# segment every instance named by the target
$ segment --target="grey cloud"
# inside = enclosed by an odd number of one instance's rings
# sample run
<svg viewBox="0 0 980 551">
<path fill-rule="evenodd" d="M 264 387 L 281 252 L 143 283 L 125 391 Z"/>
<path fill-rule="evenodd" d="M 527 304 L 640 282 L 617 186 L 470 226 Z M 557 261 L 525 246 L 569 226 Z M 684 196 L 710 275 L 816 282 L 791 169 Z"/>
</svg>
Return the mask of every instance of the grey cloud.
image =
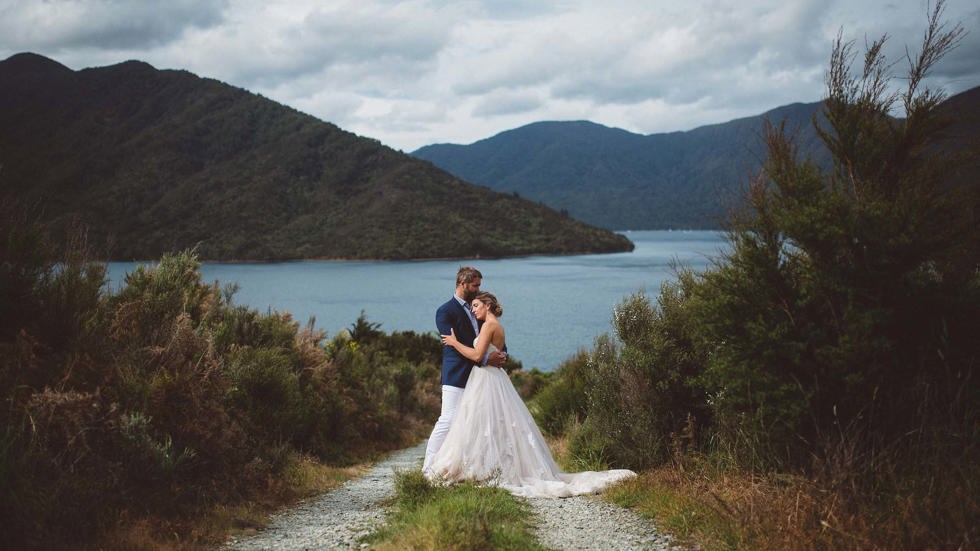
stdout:
<svg viewBox="0 0 980 551">
<path fill-rule="evenodd" d="M 541 58 L 536 59 L 529 59 L 524 62 L 503 64 L 496 66 L 479 67 L 470 74 L 467 79 L 453 83 L 452 92 L 464 96 L 479 96 L 501 90 L 508 90 L 545 85 L 550 85 L 554 80 L 559 79 L 568 68 L 556 63 L 543 62 Z"/>
<path fill-rule="evenodd" d="M 487 19 L 502 20 L 519 20 L 551 14 L 567 9 L 567 2 L 550 0 L 536 0 L 530 2 L 526 0 L 475 0 L 468 3 L 471 15 L 479 15 Z M 433 3 L 446 7 L 454 7 L 461 3 L 457 0 L 440 0 Z"/>
<path fill-rule="evenodd" d="M 76 68 L 140 58 L 160 68 L 180 68 L 246 88 L 327 119 L 379 137 L 394 136 L 416 143 L 452 140 L 533 117 L 549 118 L 605 116 L 622 124 L 666 120 L 676 129 L 759 112 L 794 101 L 817 101 L 825 90 L 824 79 L 833 39 L 839 29 L 861 49 L 865 39 L 890 34 L 889 55 L 901 77 L 905 47 L 919 45 L 926 21 L 926 0 L 852 2 L 847 0 L 693 0 L 684 3 L 623 0 L 301 0 L 0 0 L 0 58 L 25 49 L 40 52 Z M 947 0 L 951 23 L 962 22 L 970 34 L 935 68 L 933 81 L 953 94 L 980 83 L 980 13 L 971 0 Z"/>
<path fill-rule="evenodd" d="M 575 71 L 567 71 L 552 87 L 553 96 L 586 100 L 599 104 L 632 104 L 650 100 L 660 100 L 670 104 L 700 104 L 707 107 L 758 102 L 757 96 L 768 97 L 780 91 L 820 88 L 822 81 L 820 70 L 829 58 L 831 43 L 820 23 L 821 12 L 816 2 L 798 3 L 784 9 L 726 9 L 693 17 L 687 25 L 681 24 L 674 28 L 650 27 L 647 39 L 639 31 L 625 38 L 624 43 L 633 46 L 634 56 L 624 56 L 619 53 L 622 44 L 613 43 L 607 51 L 592 56 L 589 62 Z M 661 54 L 661 49 L 672 46 L 676 51 Z M 658 37 L 662 40 L 681 40 L 677 43 L 655 42 Z M 745 33 L 745 28 L 754 28 L 755 32 Z M 643 50 L 636 47 L 650 42 Z"/>
<path fill-rule="evenodd" d="M 285 80 L 300 79 L 304 81 L 317 80 L 319 85 L 347 90 L 354 88 L 368 95 L 382 95 L 394 92 L 435 69 L 438 55 L 449 39 L 448 33 L 425 18 L 415 19 L 399 16 L 398 12 L 362 4 L 362 10 L 318 10 L 309 14 L 300 22 L 269 32 L 263 48 L 256 49 L 235 43 L 242 51 L 230 53 L 235 66 L 230 69 L 231 78 L 246 85 L 269 87 Z"/>
<path fill-rule="evenodd" d="M 893 87 L 901 90 L 906 84 L 905 77 L 909 67 L 908 54 L 915 58 L 921 48 L 927 21 L 926 3 L 915 6 L 902 5 L 905 9 L 904 17 L 879 22 L 873 26 L 863 23 L 851 26 L 841 25 L 844 40 L 851 41 L 858 56 L 854 61 L 853 70 L 859 70 L 866 43 L 887 35 L 884 51 L 885 56 L 892 64 Z M 980 9 L 952 11 L 960 2 L 954 0 L 946 5 L 947 9 L 942 18 L 946 31 L 959 24 L 965 32 L 957 46 L 936 64 L 924 84 L 932 88 L 941 88 L 951 95 L 980 85 L 980 64 L 975 60 L 980 59 Z M 866 13 L 868 21 L 878 21 Z M 895 5 L 889 5 L 892 11 L 896 10 Z"/>
<path fill-rule="evenodd" d="M 23 3 L 10 6 L 0 12 L 0 34 L 5 37 L 2 41 L 5 48 L 13 50 L 40 50 L 47 49 L 70 50 L 76 48 L 111 49 L 136 49 L 157 46 L 176 40 L 189 28 L 205 28 L 217 25 L 222 21 L 226 1 L 200 2 L 193 0 L 170 0 L 165 3 L 148 0 L 49 0 L 45 2 Z"/>
<path fill-rule="evenodd" d="M 313 46 L 327 61 L 349 63 L 372 62 L 382 58 L 396 59 L 412 63 L 432 61 L 449 38 L 446 30 L 430 24 L 429 20 L 408 19 L 389 13 L 340 12 L 336 11 L 318 11 L 310 14 L 299 32 L 302 38 L 310 39 L 309 46 Z"/>
<path fill-rule="evenodd" d="M 943 87 L 950 95 L 955 94 L 980 85 L 980 54 L 980 9 L 975 9 L 970 11 L 968 15 L 961 20 L 950 20 L 953 24 L 958 23 L 962 25 L 966 33 L 956 47 L 944 57 L 936 67 L 932 75 L 937 84 Z"/>
<path fill-rule="evenodd" d="M 542 102 L 539 96 L 533 93 L 511 92 L 491 94 L 481 99 L 471 113 L 480 117 L 488 117 L 526 113 L 541 107 Z"/>
<path fill-rule="evenodd" d="M 974 35 L 968 35 L 958 48 L 949 53 L 940 63 L 934 72 L 936 78 L 949 83 L 950 91 L 956 93 L 980 85 L 980 65 L 977 61 L 980 57 L 980 32 Z"/>
</svg>

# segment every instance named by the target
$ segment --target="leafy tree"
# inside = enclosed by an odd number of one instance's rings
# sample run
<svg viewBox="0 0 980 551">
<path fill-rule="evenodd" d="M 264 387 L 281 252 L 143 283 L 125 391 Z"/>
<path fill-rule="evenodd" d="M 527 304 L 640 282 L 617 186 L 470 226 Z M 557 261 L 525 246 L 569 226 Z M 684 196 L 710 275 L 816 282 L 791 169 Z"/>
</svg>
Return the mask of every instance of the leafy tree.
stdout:
<svg viewBox="0 0 980 551">
<path fill-rule="evenodd" d="M 945 94 L 923 87 L 924 76 L 964 36 L 962 26 L 947 27 L 941 20 L 943 2 L 938 2 L 930 16 L 920 53 L 908 56 L 907 88 L 894 92 L 889 63 L 882 52 L 887 36 L 868 44 L 860 71 L 852 71 L 857 56 L 852 43 L 836 39 L 827 80 L 826 126 L 817 129 L 833 155 L 833 171 L 824 174 L 811 160 L 801 159 L 791 133 L 782 125 L 769 125 L 765 138 L 769 153 L 762 172 L 749 188 L 744 208 L 734 213 L 730 224 L 731 252 L 694 292 L 702 316 L 701 335 L 711 352 L 703 378 L 723 433 L 762 462 L 805 464 L 815 451 L 822 456 L 857 447 L 872 456 L 927 428 L 947 427 L 952 418 L 976 432 L 976 384 L 972 380 L 980 299 L 976 241 L 977 183 L 954 184 L 973 152 L 950 152 L 938 142 L 950 122 L 938 108 Z M 904 119 L 891 117 L 896 107 L 904 111 Z"/>
<path fill-rule="evenodd" d="M 382 324 L 378 322 L 370 322 L 367 317 L 363 309 L 356 321 L 351 325 L 350 332 L 350 337 L 352 341 L 363 344 L 369 343 L 377 339 L 383 333 L 380 329 Z"/>
</svg>

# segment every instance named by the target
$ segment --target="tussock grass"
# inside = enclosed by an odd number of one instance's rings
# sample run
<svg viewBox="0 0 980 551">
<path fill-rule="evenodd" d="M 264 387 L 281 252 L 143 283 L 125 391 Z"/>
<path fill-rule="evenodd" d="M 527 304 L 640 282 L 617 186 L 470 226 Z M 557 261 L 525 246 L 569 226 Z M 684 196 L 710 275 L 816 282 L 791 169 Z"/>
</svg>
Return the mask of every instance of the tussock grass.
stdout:
<svg viewBox="0 0 980 551">
<path fill-rule="evenodd" d="M 638 477 L 615 487 L 605 494 L 605 498 L 618 505 L 629 508 L 653 521 L 661 529 L 672 534 L 681 542 L 696 545 L 707 551 L 727 549 L 793 549 L 785 543 L 771 547 L 763 544 L 764 536 L 772 525 L 750 525 L 747 516 L 736 504 L 740 504 L 757 515 L 759 505 L 770 505 L 772 496 L 759 500 L 751 499 L 753 485 L 747 476 L 736 476 L 718 473 L 718 476 L 694 475 L 672 467 L 662 467 L 643 472 Z"/>
<path fill-rule="evenodd" d="M 502 489 L 482 486 L 474 483 L 465 483 L 448 486 L 433 485 L 418 471 L 396 472 L 396 486 L 395 509 L 390 519 L 390 525 L 370 538 L 376 549 L 387 550 L 417 549 L 422 550 L 527 550 L 543 549 L 537 542 L 532 532 L 533 527 L 528 504 Z"/>
<path fill-rule="evenodd" d="M 672 534 L 681 541 L 707 551 L 732 549 L 806 551 L 826 550 L 973 549 L 977 542 L 977 527 L 970 528 L 968 516 L 976 512 L 976 498 L 971 496 L 968 489 L 932 492 L 928 495 L 916 492 L 893 492 L 887 495 L 852 495 L 804 477 L 777 473 L 761 474 L 732 467 L 721 467 L 705 457 L 691 458 L 683 465 L 675 463 L 645 471 L 635 478 L 611 489 L 602 497 L 651 519 L 659 528 Z"/>
</svg>

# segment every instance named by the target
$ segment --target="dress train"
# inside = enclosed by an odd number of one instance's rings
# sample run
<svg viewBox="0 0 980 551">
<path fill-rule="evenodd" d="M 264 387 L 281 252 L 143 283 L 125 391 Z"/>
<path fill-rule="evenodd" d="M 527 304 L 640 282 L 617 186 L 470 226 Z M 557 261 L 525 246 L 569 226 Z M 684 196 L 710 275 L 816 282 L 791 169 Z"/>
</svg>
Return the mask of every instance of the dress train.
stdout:
<svg viewBox="0 0 980 551">
<path fill-rule="evenodd" d="M 472 370 L 445 441 L 434 457 L 426 476 L 435 481 L 453 482 L 466 480 L 483 481 L 506 489 L 515 495 L 526 497 L 565 497 L 598 492 L 611 484 L 637 475 L 633 471 L 621 469 L 567 473 L 561 471 L 554 460 L 544 438 L 523 401 L 504 370 L 490 366 L 478 366 Z"/>
</svg>

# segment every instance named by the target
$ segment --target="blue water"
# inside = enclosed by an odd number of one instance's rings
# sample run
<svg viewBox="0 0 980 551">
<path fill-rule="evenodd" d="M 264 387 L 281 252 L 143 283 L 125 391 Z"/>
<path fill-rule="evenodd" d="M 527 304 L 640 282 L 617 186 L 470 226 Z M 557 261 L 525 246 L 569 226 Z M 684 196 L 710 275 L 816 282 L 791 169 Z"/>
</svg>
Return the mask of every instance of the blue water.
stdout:
<svg viewBox="0 0 980 551">
<path fill-rule="evenodd" d="M 501 302 L 509 352 L 528 369 L 535 367 L 549 372 L 580 349 L 591 349 L 598 334 L 612 333 L 611 318 L 614 307 L 632 293 L 642 291 L 655 298 L 663 281 L 674 277 L 671 261 L 702 269 L 724 246 L 723 236 L 713 231 L 636 231 L 623 233 L 637 245 L 633 252 L 601 255 L 547 256 L 471 261 L 340 262 L 316 261 L 263 264 L 207 263 L 200 270 L 205 281 L 236 282 L 241 286 L 233 301 L 263 311 L 289 312 L 301 324 L 314 317 L 316 326 L 332 336 L 350 327 L 363 310 L 369 321 L 380 323 L 382 331 L 409 330 L 435 333 L 434 310 L 453 294 L 456 269 L 463 263 L 473 265 L 483 273 L 482 289 L 493 292 Z M 112 288 L 118 288 L 125 273 L 134 270 L 134 263 L 109 263 L 109 275 Z"/>
</svg>

